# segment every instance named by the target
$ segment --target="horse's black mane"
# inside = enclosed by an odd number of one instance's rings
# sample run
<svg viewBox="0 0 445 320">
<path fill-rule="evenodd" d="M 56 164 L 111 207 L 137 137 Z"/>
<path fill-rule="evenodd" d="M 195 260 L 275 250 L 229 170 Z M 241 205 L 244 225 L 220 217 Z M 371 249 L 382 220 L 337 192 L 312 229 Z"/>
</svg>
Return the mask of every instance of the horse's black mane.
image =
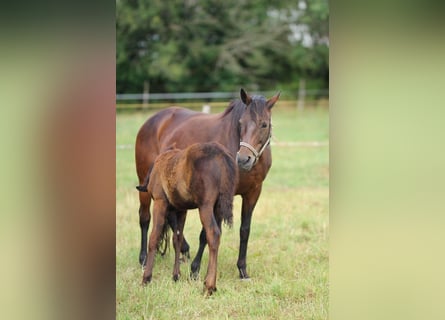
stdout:
<svg viewBox="0 0 445 320">
<path fill-rule="evenodd" d="M 231 117 L 239 120 L 244 112 L 246 108 L 245 104 L 240 100 L 238 99 L 236 100 L 231 101 L 229 105 L 222 114 L 221 117 L 223 118 L 230 114 Z"/>
<path fill-rule="evenodd" d="M 229 114 L 238 122 L 246 108 L 245 104 L 241 100 L 237 99 L 232 101 L 223 113 L 221 117 L 225 117 Z M 249 106 L 249 108 L 253 115 L 258 114 L 263 110 L 266 105 L 267 101 L 265 97 L 260 95 L 255 95 L 251 97 L 252 101 Z"/>
</svg>

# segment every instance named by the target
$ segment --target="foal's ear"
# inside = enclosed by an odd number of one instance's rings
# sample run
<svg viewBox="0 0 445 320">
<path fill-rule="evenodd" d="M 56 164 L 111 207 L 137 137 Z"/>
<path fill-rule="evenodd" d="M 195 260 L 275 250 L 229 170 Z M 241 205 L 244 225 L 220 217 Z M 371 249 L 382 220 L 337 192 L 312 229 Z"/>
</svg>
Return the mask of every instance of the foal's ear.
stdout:
<svg viewBox="0 0 445 320">
<path fill-rule="evenodd" d="M 272 97 L 268 100 L 267 101 L 266 105 L 268 109 L 271 109 L 279 98 L 281 92 L 278 92 L 277 94 Z"/>
<path fill-rule="evenodd" d="M 240 92 L 241 99 L 246 106 L 247 106 L 251 103 L 252 99 L 250 95 L 247 94 L 243 88 L 242 89 L 241 87 Z"/>
</svg>

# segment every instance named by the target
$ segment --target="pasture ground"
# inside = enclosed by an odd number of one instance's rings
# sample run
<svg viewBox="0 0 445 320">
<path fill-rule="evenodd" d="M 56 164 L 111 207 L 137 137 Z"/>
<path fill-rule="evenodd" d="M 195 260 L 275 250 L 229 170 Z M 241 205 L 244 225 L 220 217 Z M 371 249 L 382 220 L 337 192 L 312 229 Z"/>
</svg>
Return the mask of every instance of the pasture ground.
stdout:
<svg viewBox="0 0 445 320">
<path fill-rule="evenodd" d="M 138 262 L 140 235 L 138 220 L 138 195 L 135 187 L 138 183 L 134 165 L 134 139 L 139 128 L 153 111 L 141 111 L 129 113 L 118 113 L 116 117 L 117 136 L 116 167 L 116 315 L 117 319 L 236 319 L 327 319 L 329 288 L 328 282 L 329 200 L 329 110 L 323 106 L 307 108 L 301 111 L 296 110 L 295 103 L 278 102 L 273 111 L 273 162 L 272 167 L 263 185 L 263 190 L 253 215 L 247 257 L 247 267 L 251 281 L 239 281 L 236 263 L 238 255 L 241 198 L 236 195 L 234 206 L 234 224 L 232 229 L 223 226 L 218 262 L 217 292 L 208 299 L 203 296 L 203 281 L 207 268 L 208 249 L 205 250 L 200 273 L 200 279 L 196 281 L 189 279 L 190 261 L 181 264 L 181 279 L 175 283 L 172 279 L 174 252 L 172 247 L 164 257 L 156 256 L 152 282 L 145 287 L 141 287 L 142 269 Z M 192 259 L 198 247 L 198 238 L 201 227 L 197 210 L 192 210 L 188 213 L 184 234 L 190 244 Z M 304 142 L 309 141 L 321 142 L 319 146 L 298 145 L 282 145 L 283 142 Z"/>
</svg>

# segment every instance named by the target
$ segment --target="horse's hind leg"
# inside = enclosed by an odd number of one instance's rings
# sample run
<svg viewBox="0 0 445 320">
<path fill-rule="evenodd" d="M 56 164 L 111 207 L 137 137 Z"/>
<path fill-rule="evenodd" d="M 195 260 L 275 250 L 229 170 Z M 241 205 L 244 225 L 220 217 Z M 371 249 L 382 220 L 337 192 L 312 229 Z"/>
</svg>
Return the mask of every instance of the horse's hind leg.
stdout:
<svg viewBox="0 0 445 320">
<path fill-rule="evenodd" d="M 190 255 L 189 251 L 190 249 L 189 245 L 184 237 L 183 238 L 183 239 L 180 250 L 180 254 L 181 252 L 185 260 L 186 259 L 190 259 Z M 173 220 L 172 219 L 168 219 L 168 222 L 173 233 L 175 233 L 175 224 Z M 185 213 L 186 215 L 186 212 Z M 162 245 L 161 246 L 162 248 Z"/>
<path fill-rule="evenodd" d="M 179 261 L 180 251 L 183 239 L 183 232 L 185 221 L 186 215 L 186 211 L 180 211 L 176 213 L 177 221 L 173 236 L 173 241 L 175 252 L 175 259 L 173 273 L 173 280 L 176 281 L 179 279 L 180 271 L 180 266 Z"/>
<path fill-rule="evenodd" d="M 141 242 L 140 246 L 139 262 L 141 265 L 145 265 L 147 253 L 147 235 L 150 223 L 151 214 L 150 213 L 151 194 L 147 192 L 139 192 L 140 205 L 139 212 L 139 221 L 141 232 Z"/>
<path fill-rule="evenodd" d="M 146 284 L 146 283 L 151 281 L 154 258 L 156 251 L 157 245 L 159 241 L 160 236 L 164 226 L 167 206 L 163 201 L 155 201 L 153 211 L 154 216 L 153 217 L 153 226 L 148 247 L 147 262 L 144 271 L 142 282 L 142 284 Z"/>
<path fill-rule="evenodd" d="M 206 231 L 203 227 L 200 234 L 199 241 L 200 241 L 198 250 L 196 255 L 191 265 L 191 278 L 195 280 L 198 278 L 201 263 L 202 255 L 203 257 L 203 252 L 207 243 L 206 235 Z"/>
</svg>

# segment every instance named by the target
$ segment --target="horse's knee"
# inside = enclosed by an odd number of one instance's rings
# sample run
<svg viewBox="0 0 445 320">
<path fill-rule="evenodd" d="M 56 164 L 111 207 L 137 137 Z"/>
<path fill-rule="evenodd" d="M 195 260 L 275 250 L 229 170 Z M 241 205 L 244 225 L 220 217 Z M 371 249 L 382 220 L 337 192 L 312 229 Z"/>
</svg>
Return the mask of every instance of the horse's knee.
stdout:
<svg viewBox="0 0 445 320">
<path fill-rule="evenodd" d="M 250 228 L 249 226 L 243 227 L 245 226 L 241 226 L 240 229 L 240 239 L 242 239 L 243 240 L 248 238 L 250 233 Z"/>
</svg>

